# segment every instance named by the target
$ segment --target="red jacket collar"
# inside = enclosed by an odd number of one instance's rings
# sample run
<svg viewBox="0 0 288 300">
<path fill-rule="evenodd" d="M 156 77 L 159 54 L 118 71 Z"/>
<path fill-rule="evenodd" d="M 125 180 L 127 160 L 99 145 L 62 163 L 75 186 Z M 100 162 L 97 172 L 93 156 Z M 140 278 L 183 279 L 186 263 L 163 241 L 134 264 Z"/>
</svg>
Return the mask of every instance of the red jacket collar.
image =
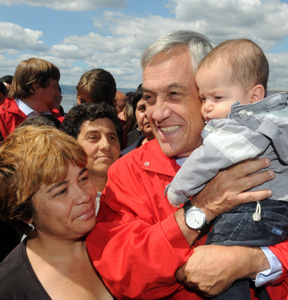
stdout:
<svg viewBox="0 0 288 300">
<path fill-rule="evenodd" d="M 14 99 L 6 98 L 3 104 L 2 105 L 2 110 L 13 114 L 17 114 L 24 118 L 25 119 L 27 118 L 25 114 L 20 110 Z"/>
</svg>

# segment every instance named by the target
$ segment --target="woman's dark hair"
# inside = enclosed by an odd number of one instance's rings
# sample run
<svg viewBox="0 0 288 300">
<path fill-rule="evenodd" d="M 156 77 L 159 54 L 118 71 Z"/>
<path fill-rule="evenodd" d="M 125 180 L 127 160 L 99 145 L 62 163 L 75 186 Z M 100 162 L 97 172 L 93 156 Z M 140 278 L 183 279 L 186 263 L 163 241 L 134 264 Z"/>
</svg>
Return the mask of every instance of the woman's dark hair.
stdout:
<svg viewBox="0 0 288 300">
<path fill-rule="evenodd" d="M 100 118 L 107 118 L 111 120 L 115 125 L 117 133 L 118 138 L 121 144 L 123 138 L 123 134 L 121 125 L 117 116 L 117 112 L 114 106 L 108 104 L 108 103 L 103 102 L 101 103 L 85 103 L 78 105 L 74 106 L 67 114 L 60 128 L 63 131 L 77 139 L 81 129 L 81 127 L 85 121 L 94 121 Z"/>
<path fill-rule="evenodd" d="M 142 100 L 143 95 L 142 88 L 142 82 L 137 88 L 133 96 L 133 108 L 134 114 L 135 114 L 137 106 L 137 102 L 138 103 L 141 98 Z"/>
</svg>

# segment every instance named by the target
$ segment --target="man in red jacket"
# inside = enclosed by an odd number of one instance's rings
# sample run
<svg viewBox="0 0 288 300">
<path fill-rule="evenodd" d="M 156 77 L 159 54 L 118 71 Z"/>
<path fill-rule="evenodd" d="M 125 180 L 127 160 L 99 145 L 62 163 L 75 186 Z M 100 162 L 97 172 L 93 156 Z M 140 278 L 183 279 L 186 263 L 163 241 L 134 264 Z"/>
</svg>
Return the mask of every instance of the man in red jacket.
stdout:
<svg viewBox="0 0 288 300">
<path fill-rule="evenodd" d="M 126 155 L 111 166 L 108 173 L 108 181 L 101 200 L 101 206 L 95 227 L 87 238 L 88 252 L 95 267 L 102 277 L 107 286 L 117 299 L 189 299 L 196 300 L 220 293 L 236 280 L 246 277 L 253 279 L 257 276 L 257 285 L 264 282 L 263 278 L 268 277 L 268 281 L 286 277 L 286 271 L 281 264 L 269 249 L 265 249 L 267 257 L 262 249 L 236 246 L 230 247 L 215 245 L 204 245 L 210 222 L 217 216 L 240 204 L 265 199 L 271 195 L 271 191 L 244 192 L 249 189 L 273 178 L 274 174 L 269 171 L 254 173 L 269 166 L 269 161 L 264 159 L 242 163 L 220 173 L 197 195 L 183 208 L 172 207 L 164 194 L 165 187 L 170 183 L 185 158 L 195 149 L 201 145 L 201 134 L 204 124 L 200 111 L 201 104 L 199 100 L 194 75 L 200 61 L 212 48 L 208 39 L 200 34 L 189 31 L 176 31 L 163 36 L 149 47 L 142 56 L 143 79 L 143 98 L 147 104 L 147 114 L 155 139 Z M 273 294 L 273 299 L 280 299 L 284 294 L 283 289 L 279 289 L 279 297 Z M 271 256 L 276 261 L 270 269 Z"/>
<path fill-rule="evenodd" d="M 31 58 L 23 61 L 16 68 L 11 87 L 8 96 L 0 107 L 0 139 L 5 139 L 6 136 L 13 131 L 15 127 L 31 116 L 43 113 L 51 114 L 60 119 L 61 116 L 58 111 L 54 109 L 55 101 L 60 95 L 59 87 L 60 73 L 59 69 L 56 66 L 49 62 L 38 58 Z"/>
</svg>

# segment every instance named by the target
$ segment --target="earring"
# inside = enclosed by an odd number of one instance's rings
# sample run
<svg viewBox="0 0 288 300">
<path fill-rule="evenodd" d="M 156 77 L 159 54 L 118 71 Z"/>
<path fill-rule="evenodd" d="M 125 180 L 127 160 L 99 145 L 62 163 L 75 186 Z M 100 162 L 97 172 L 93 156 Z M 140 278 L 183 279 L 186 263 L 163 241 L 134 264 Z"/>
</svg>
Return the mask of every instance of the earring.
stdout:
<svg viewBox="0 0 288 300">
<path fill-rule="evenodd" d="M 33 223 L 29 223 L 27 224 L 31 227 L 32 231 L 35 230 L 35 225 L 34 227 Z"/>
</svg>

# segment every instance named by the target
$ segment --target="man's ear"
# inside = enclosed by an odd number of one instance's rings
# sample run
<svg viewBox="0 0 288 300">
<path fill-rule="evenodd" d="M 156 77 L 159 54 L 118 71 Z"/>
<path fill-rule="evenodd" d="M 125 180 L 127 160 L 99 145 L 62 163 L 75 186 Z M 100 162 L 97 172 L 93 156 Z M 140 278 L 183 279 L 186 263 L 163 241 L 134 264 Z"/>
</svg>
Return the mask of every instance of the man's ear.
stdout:
<svg viewBox="0 0 288 300">
<path fill-rule="evenodd" d="M 33 84 L 32 82 L 31 89 L 33 93 L 39 88 L 39 83 L 34 82 Z"/>
<path fill-rule="evenodd" d="M 264 85 L 258 84 L 254 86 L 251 90 L 251 103 L 257 102 L 261 100 L 265 97 L 265 90 L 263 86 Z"/>
</svg>

